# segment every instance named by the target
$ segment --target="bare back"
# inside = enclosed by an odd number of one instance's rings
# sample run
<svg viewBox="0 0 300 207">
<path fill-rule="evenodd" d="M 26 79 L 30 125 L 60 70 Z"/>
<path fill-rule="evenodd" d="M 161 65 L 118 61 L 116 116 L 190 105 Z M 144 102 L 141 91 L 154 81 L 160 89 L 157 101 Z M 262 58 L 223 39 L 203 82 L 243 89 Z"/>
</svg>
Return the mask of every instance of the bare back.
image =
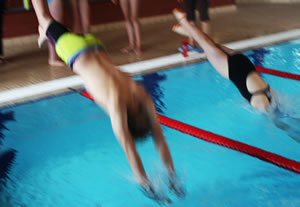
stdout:
<svg viewBox="0 0 300 207">
<path fill-rule="evenodd" d="M 80 56 L 75 62 L 73 66 L 74 72 L 81 76 L 84 82 L 86 88 L 91 94 L 94 98 L 97 103 L 99 104 L 108 112 L 110 106 L 112 106 L 115 101 L 129 102 L 132 97 L 132 91 L 135 84 L 127 75 L 127 74 L 121 71 L 114 66 L 105 52 L 100 51 L 94 52 L 90 52 Z"/>
</svg>

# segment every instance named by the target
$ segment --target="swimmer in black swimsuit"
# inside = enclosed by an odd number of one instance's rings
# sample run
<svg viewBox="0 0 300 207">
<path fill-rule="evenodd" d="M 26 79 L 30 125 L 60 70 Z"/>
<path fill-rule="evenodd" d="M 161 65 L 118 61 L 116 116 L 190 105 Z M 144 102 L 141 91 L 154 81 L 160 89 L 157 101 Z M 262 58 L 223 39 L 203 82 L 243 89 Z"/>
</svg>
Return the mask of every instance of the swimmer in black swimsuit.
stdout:
<svg viewBox="0 0 300 207">
<path fill-rule="evenodd" d="M 250 104 L 252 96 L 258 95 L 262 94 L 266 96 L 269 102 L 271 102 L 272 95 L 270 91 L 270 87 L 268 85 L 267 87 L 253 92 L 249 92 L 247 85 L 247 80 L 248 76 L 252 73 L 257 73 L 255 67 L 247 57 L 241 54 L 236 54 L 232 55 L 228 55 L 228 66 L 229 78 L 235 85 L 239 90 L 243 97 L 249 101 Z"/>
<path fill-rule="evenodd" d="M 206 55 L 208 60 L 217 71 L 224 77 L 232 81 L 238 89 L 243 97 L 248 100 L 251 105 L 258 110 L 262 112 L 267 112 L 271 103 L 273 94 L 275 94 L 269 86 L 260 76 L 256 71 L 254 66 L 251 62 L 247 57 L 232 50 L 223 46 L 217 44 L 204 33 L 200 31 L 197 27 L 189 22 L 186 17 L 186 14 L 177 9 L 174 9 L 173 12 L 178 21 L 183 27 L 185 31 L 177 31 L 176 27 L 172 29 L 181 34 L 191 36 L 203 49 Z"/>
<path fill-rule="evenodd" d="M 217 44 L 204 33 L 188 21 L 185 14 L 178 9 L 174 9 L 173 12 L 179 23 L 183 26 L 184 30 L 178 30 L 176 25 L 172 30 L 183 35 L 192 36 L 203 49 L 206 54 L 208 60 L 217 71 L 224 77 L 232 81 L 238 89 L 243 97 L 256 109 L 262 112 L 267 112 L 268 117 L 272 120 L 275 126 L 283 130 L 292 138 L 297 142 L 300 143 L 300 118 L 295 116 L 290 113 L 287 113 L 283 106 L 278 102 L 278 97 L 270 87 L 259 75 L 251 61 L 245 56 L 223 46 Z"/>
</svg>

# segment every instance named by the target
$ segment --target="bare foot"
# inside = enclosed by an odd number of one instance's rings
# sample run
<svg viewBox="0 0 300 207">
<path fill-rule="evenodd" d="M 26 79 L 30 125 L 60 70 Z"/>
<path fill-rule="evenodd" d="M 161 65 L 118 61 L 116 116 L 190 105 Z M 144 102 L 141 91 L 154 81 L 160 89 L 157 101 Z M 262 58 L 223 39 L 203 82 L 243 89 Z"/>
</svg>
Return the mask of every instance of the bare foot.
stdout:
<svg viewBox="0 0 300 207">
<path fill-rule="evenodd" d="M 187 33 L 186 31 L 181 24 L 177 24 L 172 27 L 172 31 L 180 35 L 184 36 L 189 37 L 188 31 Z"/>
<path fill-rule="evenodd" d="M 119 50 L 123 53 L 127 53 L 134 52 L 134 51 L 133 47 L 129 46 L 125 47 Z"/>
<path fill-rule="evenodd" d="M 142 49 L 140 48 L 136 48 L 135 47 L 134 52 L 137 56 L 141 56 L 142 54 Z"/>
<path fill-rule="evenodd" d="M 179 9 L 175 8 L 174 10 L 173 8 L 173 14 L 179 23 L 184 19 L 186 19 L 186 14 L 182 11 Z"/>
<path fill-rule="evenodd" d="M 58 67 L 63 67 L 67 65 L 63 64 L 65 63 L 60 60 L 48 60 L 48 64 L 51 66 Z"/>
</svg>

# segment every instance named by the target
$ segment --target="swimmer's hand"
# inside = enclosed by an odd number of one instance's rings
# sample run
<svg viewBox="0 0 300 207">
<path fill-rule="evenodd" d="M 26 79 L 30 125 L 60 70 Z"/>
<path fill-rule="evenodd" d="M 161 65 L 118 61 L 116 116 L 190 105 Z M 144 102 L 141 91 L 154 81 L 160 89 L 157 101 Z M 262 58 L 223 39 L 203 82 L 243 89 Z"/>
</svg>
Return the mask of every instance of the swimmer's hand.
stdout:
<svg viewBox="0 0 300 207">
<path fill-rule="evenodd" d="M 183 199 L 186 195 L 186 190 L 182 182 L 179 178 L 176 177 L 178 176 L 173 176 L 169 178 L 169 190 L 177 196 L 178 198 Z"/>
<path fill-rule="evenodd" d="M 156 192 L 155 191 L 153 187 L 149 184 L 145 185 L 147 186 L 141 186 L 141 190 L 144 194 L 147 197 L 155 201 L 160 205 L 167 205 L 173 202 L 170 199 L 164 195 L 161 195 Z"/>
</svg>

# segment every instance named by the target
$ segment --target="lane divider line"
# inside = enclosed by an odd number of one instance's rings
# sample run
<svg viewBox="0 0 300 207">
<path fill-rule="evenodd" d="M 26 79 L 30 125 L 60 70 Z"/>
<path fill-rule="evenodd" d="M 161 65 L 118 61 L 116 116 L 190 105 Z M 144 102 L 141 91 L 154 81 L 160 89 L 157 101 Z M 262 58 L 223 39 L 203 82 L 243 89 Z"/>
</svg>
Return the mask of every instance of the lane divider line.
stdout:
<svg viewBox="0 0 300 207">
<path fill-rule="evenodd" d="M 167 117 L 162 115 L 158 114 L 158 116 L 160 123 L 170 128 L 177 130 L 195 137 L 208 142 L 212 143 L 232 149 L 257 158 L 280 167 L 300 174 L 300 162 L 295 161 L 276 154 L 271 152 L 266 151 L 261 149 L 232 139 L 206 131 L 190 125 L 184 123 Z M 79 94 L 93 101 L 92 96 L 88 92 L 84 91 Z"/>
<path fill-rule="evenodd" d="M 292 79 L 300 81 L 300 75 L 287 72 L 280 71 L 272 69 L 270 69 L 258 66 L 255 66 L 255 67 L 258 73 L 259 72 L 264 73 L 272 75 L 281 77 L 285 78 Z"/>
</svg>

